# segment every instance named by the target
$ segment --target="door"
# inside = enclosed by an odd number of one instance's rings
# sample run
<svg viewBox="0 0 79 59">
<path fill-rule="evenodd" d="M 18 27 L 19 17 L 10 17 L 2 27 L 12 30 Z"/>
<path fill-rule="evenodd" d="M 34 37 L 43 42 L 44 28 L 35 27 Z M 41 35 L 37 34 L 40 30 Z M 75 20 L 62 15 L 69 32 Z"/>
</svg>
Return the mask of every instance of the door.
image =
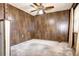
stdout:
<svg viewBox="0 0 79 59">
<path fill-rule="evenodd" d="M 0 21 L 0 56 L 4 56 L 4 48 L 5 50 L 4 45 L 4 22 L 2 21 Z"/>
</svg>

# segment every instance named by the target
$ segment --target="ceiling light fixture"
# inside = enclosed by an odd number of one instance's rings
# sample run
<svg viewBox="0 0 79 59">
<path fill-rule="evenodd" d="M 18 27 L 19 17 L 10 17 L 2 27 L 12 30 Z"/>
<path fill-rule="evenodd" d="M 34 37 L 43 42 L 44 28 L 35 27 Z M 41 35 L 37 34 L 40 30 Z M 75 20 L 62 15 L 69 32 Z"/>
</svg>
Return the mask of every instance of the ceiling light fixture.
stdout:
<svg viewBox="0 0 79 59">
<path fill-rule="evenodd" d="M 43 10 L 41 10 L 40 9 L 39 14 L 44 14 Z"/>
</svg>

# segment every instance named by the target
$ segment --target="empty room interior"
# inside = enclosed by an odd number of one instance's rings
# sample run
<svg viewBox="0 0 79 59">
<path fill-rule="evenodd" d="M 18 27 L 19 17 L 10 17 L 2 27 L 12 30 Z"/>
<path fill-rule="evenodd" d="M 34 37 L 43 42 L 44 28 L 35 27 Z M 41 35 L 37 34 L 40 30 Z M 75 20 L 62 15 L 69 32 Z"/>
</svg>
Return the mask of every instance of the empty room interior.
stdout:
<svg viewBox="0 0 79 59">
<path fill-rule="evenodd" d="M 0 56 L 79 56 L 79 4 L 77 3 L 0 3 Z"/>
</svg>

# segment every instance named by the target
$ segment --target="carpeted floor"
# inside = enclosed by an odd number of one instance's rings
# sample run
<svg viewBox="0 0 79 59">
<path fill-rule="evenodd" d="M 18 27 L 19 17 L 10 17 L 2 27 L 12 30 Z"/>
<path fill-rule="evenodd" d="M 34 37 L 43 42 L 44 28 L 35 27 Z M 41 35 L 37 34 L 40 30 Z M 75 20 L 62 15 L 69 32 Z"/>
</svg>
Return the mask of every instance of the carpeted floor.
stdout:
<svg viewBox="0 0 79 59">
<path fill-rule="evenodd" d="M 33 39 L 28 41 L 12 46 L 11 47 L 11 56 L 73 56 L 73 53 L 72 48 L 69 47 L 68 43 L 55 41 L 41 40 L 35 39 Z"/>
</svg>

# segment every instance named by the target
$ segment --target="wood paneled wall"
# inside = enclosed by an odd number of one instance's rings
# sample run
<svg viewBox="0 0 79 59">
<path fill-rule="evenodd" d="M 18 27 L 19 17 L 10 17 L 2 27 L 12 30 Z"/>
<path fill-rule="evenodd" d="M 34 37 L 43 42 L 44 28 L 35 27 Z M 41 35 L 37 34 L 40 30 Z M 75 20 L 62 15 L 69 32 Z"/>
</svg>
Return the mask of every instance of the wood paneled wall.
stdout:
<svg viewBox="0 0 79 59">
<path fill-rule="evenodd" d="M 33 18 L 34 17 L 30 15 L 25 12 L 14 7 L 10 5 L 7 5 L 7 14 L 8 12 L 7 17 L 8 15 L 7 19 L 10 20 L 10 41 L 11 45 L 14 45 L 20 43 L 29 39 L 31 39 L 30 32 L 29 30 L 31 25 L 31 21 Z"/>
<path fill-rule="evenodd" d="M 34 30 L 36 31 L 32 32 L 31 37 L 34 38 L 39 39 L 43 39 L 47 40 L 45 39 L 50 40 L 63 41 L 67 41 L 68 39 L 68 31 L 69 17 L 69 11 L 61 11 L 59 12 L 51 13 L 43 15 L 37 16 L 34 17 L 34 21 L 33 21 L 35 25 L 34 26 Z"/>
<path fill-rule="evenodd" d="M 69 18 L 69 11 L 67 10 L 68 11 L 63 11 L 51 13 L 37 16 L 32 16 L 25 12 L 16 8 L 17 7 L 14 7 L 8 4 L 7 7 L 7 19 L 10 20 L 11 24 L 10 27 L 11 29 L 10 30 L 11 34 L 10 32 L 10 37 L 11 45 L 14 45 L 20 43 L 24 41 L 26 41 L 30 39 L 34 39 L 32 38 L 37 39 L 41 39 L 50 40 L 63 41 L 67 41 L 68 39 L 68 32 Z"/>
<path fill-rule="evenodd" d="M 4 18 L 4 4 L 2 3 L 0 3 L 0 20 L 3 20 Z"/>
</svg>

